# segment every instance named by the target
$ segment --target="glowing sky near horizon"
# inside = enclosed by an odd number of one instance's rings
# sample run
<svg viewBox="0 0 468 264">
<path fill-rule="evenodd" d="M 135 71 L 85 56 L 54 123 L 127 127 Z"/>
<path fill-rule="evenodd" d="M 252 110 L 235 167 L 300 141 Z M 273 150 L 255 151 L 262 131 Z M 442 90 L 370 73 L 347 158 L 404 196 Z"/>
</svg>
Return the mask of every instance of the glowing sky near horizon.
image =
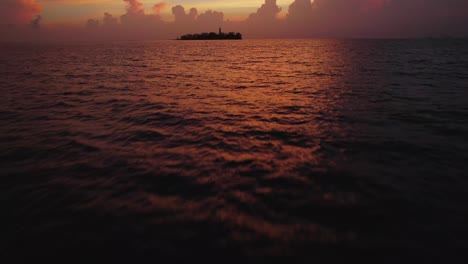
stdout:
<svg viewBox="0 0 468 264">
<path fill-rule="evenodd" d="M 90 18 L 101 18 L 103 13 L 107 12 L 118 15 L 125 13 L 126 4 L 121 0 L 36 0 L 37 3 L 42 5 L 42 15 L 48 22 L 63 23 L 83 23 L 84 20 Z M 162 10 L 161 14 L 165 20 L 169 20 L 173 19 L 171 12 L 171 7 L 177 5 L 181 5 L 188 9 L 195 7 L 201 12 L 208 10 L 220 11 L 224 13 L 225 19 L 238 20 L 245 19 L 249 14 L 253 13 L 263 4 L 264 0 L 248 0 L 232 1 L 226 0 L 222 1 L 216 0 L 178 0 L 176 1 L 163 1 L 169 4 L 165 9 Z M 152 6 L 157 3 L 162 2 L 157 0 L 140 0 L 146 13 L 151 13 Z M 292 0 L 277 0 L 277 5 L 283 8 L 282 14 L 285 14 L 289 5 L 294 1 Z"/>
</svg>

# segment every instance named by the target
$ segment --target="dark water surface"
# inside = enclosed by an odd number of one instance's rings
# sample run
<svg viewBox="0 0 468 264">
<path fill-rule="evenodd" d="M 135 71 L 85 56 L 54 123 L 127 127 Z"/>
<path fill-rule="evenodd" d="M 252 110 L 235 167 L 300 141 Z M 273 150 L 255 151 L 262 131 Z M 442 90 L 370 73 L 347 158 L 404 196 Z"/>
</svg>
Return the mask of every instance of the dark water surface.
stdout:
<svg viewBox="0 0 468 264">
<path fill-rule="evenodd" d="M 2 44 L 0 58 L 0 190 L 2 250 L 18 256 L 56 256 L 60 253 L 70 254 L 71 258 L 97 256 L 115 260 L 129 259 L 152 260 L 191 257 L 230 257 L 294 256 L 299 259 L 339 261 L 348 257 L 380 256 L 379 262 L 416 257 L 434 261 L 458 258 L 463 249 L 468 249 L 468 40 L 246 40 L 240 41 L 82 43 L 78 44 Z"/>
</svg>

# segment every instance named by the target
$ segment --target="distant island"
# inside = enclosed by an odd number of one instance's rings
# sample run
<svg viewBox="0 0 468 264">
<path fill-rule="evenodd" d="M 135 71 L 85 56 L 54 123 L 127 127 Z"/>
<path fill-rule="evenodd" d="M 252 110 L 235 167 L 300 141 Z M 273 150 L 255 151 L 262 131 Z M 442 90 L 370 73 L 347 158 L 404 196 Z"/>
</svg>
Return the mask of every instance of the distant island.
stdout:
<svg viewBox="0 0 468 264">
<path fill-rule="evenodd" d="M 207 33 L 193 34 L 188 34 L 180 36 L 177 40 L 241 40 L 242 38 L 242 34 L 237 32 L 237 33 L 233 32 L 225 33 L 221 31 L 221 28 L 219 28 L 219 32 L 218 34 L 214 32 Z"/>
</svg>

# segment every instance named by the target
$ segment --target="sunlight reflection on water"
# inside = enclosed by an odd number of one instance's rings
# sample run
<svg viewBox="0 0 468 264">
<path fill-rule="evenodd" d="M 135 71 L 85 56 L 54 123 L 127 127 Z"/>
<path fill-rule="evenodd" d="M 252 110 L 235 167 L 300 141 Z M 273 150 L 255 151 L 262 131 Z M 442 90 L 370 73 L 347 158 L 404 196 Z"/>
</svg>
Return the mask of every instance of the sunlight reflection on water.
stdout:
<svg viewBox="0 0 468 264">
<path fill-rule="evenodd" d="M 465 40 L 460 42 L 316 40 L 250 40 L 239 42 L 220 41 L 180 42 L 175 41 L 46 45 L 4 45 L 9 52 L 1 55 L 1 80 L 0 133 L 2 177 L 4 182 L 1 197 L 10 211 L 14 228 L 7 235 L 13 244 L 42 242 L 37 247 L 48 247 L 77 236 L 84 242 L 111 250 L 130 243 L 134 250 L 159 250 L 167 253 L 176 248 L 189 254 L 201 254 L 212 249 L 245 254 L 312 254 L 324 249 L 318 245 L 358 248 L 371 245 L 405 248 L 425 242 L 424 230 L 437 222 L 446 227 L 435 230 L 437 240 L 446 236 L 446 228 L 465 230 L 460 219 L 466 198 L 459 199 L 468 182 L 462 176 L 467 144 L 467 81 L 468 53 Z M 427 216 L 440 209 L 447 217 L 428 220 Z M 96 236 L 79 235 L 90 229 Z M 47 239 L 36 235 L 46 233 Z"/>
</svg>

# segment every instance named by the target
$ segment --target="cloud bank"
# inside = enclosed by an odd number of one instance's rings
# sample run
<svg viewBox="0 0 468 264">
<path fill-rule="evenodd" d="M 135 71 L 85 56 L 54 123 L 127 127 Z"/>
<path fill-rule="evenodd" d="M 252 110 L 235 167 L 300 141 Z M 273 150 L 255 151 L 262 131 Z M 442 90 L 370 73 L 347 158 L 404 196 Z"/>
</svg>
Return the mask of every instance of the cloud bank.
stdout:
<svg viewBox="0 0 468 264">
<path fill-rule="evenodd" d="M 29 22 L 33 17 L 41 12 L 41 6 L 33 0 L 1 0 L 0 7 L 0 23 L 5 24 L 13 24 Z"/>
<path fill-rule="evenodd" d="M 125 14 L 113 14 L 106 12 L 99 18 L 91 18 L 78 27 L 49 25 L 46 17 L 42 23 L 40 13 L 42 7 L 34 0 L 3 0 L 0 4 L 0 41 L 69 40 L 128 40 L 173 39 L 182 34 L 212 31 L 217 31 L 218 27 L 222 27 L 224 31 L 240 31 L 247 38 L 291 38 L 314 37 L 364 37 L 369 38 L 392 37 L 436 37 L 443 36 L 468 37 L 468 1 L 464 0 L 302 0 L 292 0 L 286 11 L 277 6 L 277 0 L 265 0 L 255 13 L 249 14 L 244 21 L 233 22 L 224 19 L 224 13 L 220 11 L 208 10 L 201 12 L 195 8 L 187 9 L 180 5 L 171 5 L 165 2 L 154 3 L 145 10 L 143 3 L 138 0 L 121 0 L 125 10 Z M 172 11 L 173 20 L 165 22 L 160 15 L 163 10 Z M 286 12 L 286 16 L 278 17 L 281 11 Z"/>
</svg>

